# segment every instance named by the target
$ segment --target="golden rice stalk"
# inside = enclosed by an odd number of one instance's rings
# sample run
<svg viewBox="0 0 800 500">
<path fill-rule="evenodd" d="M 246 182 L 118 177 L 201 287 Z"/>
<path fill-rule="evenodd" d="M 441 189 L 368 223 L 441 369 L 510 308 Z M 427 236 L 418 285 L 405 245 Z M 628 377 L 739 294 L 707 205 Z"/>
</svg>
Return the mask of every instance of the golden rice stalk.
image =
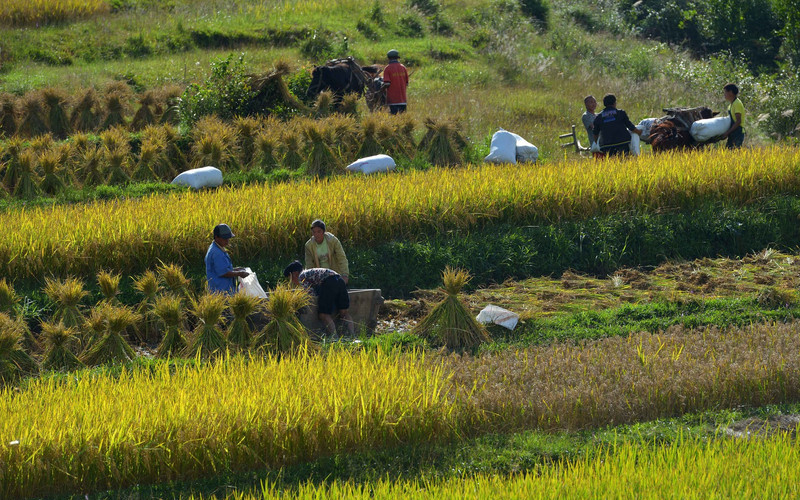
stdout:
<svg viewBox="0 0 800 500">
<path fill-rule="evenodd" d="M 97 275 L 97 281 L 101 292 L 104 298 L 103 301 L 107 303 L 119 304 L 117 297 L 119 293 L 119 285 L 121 278 L 121 274 L 113 274 L 106 271 L 100 271 Z"/>
<path fill-rule="evenodd" d="M 270 353 L 292 353 L 307 349 L 318 350 L 318 346 L 310 340 L 308 333 L 296 315 L 298 311 L 309 304 L 309 294 L 302 288 L 296 288 L 286 285 L 280 285 L 269 292 L 266 307 L 272 317 L 271 321 L 263 328 L 254 341 L 254 347 Z"/>
<path fill-rule="evenodd" d="M 39 184 L 39 189 L 43 192 L 50 195 L 54 195 L 64 189 L 65 184 L 61 177 L 63 170 L 61 164 L 63 159 L 59 151 L 49 150 L 39 155 L 38 160 L 40 168 L 43 173 L 41 180 Z"/>
<path fill-rule="evenodd" d="M 103 336 L 91 345 L 80 358 L 87 366 L 97 366 L 102 364 L 131 361 L 135 356 L 135 352 L 123 337 L 121 333 L 139 321 L 139 315 L 126 306 L 117 306 L 106 303 L 100 307 L 105 329 Z"/>
<path fill-rule="evenodd" d="M 218 326 L 222 314 L 227 307 L 228 298 L 225 294 L 207 293 L 202 296 L 193 305 L 193 312 L 200 322 L 188 340 L 187 345 L 183 352 L 184 356 L 191 357 L 199 356 L 205 358 L 211 357 L 223 353 L 226 347 L 226 340 Z"/>
<path fill-rule="evenodd" d="M 11 26 L 24 26 L 39 27 L 45 25 L 94 16 L 110 12 L 110 3 L 105 0 L 49 0 L 45 1 L 39 0 L 4 0 L 0 12 L 0 24 Z"/>
<path fill-rule="evenodd" d="M 342 99 L 338 112 L 346 116 L 350 116 L 357 117 L 359 114 L 359 95 L 351 93 L 345 95 Z"/>
<path fill-rule="evenodd" d="M 320 118 L 329 116 L 332 113 L 334 101 L 334 97 L 332 92 L 328 91 L 322 91 L 318 96 L 315 103 L 314 108 L 314 114 L 316 118 Z"/>
<path fill-rule="evenodd" d="M 278 144 L 271 133 L 267 132 L 260 132 L 255 140 L 257 154 L 255 162 L 257 166 L 265 172 L 269 172 L 278 166 L 278 162 L 276 155 Z"/>
<path fill-rule="evenodd" d="M 192 146 L 193 163 L 196 167 L 213 166 L 223 170 L 235 168 L 237 152 L 235 129 L 215 116 L 208 116 L 201 119 L 196 123 L 192 134 L 195 140 Z"/>
<path fill-rule="evenodd" d="M 464 161 L 462 152 L 463 148 L 466 144 L 464 140 L 457 131 L 456 125 L 445 120 L 437 122 L 430 118 L 427 118 L 424 124 L 427 129 L 426 133 L 418 148 L 426 151 L 428 160 L 432 164 L 438 166 L 448 166 L 460 164 Z"/>
<path fill-rule="evenodd" d="M 17 162 L 18 172 L 17 170 L 18 179 L 13 191 L 14 197 L 30 199 L 39 194 L 38 181 L 38 175 L 35 170 L 35 157 L 33 151 L 25 150 L 19 156 Z"/>
<path fill-rule="evenodd" d="M 19 180 L 20 172 L 19 157 L 25 146 L 24 139 L 15 136 L 5 141 L 5 152 L 9 159 L 6 165 L 6 169 L 3 178 L 3 183 L 8 190 L 13 191 Z"/>
<path fill-rule="evenodd" d="M 45 347 L 44 357 L 41 365 L 43 369 L 61 371 L 69 371 L 77 369 L 84 365 L 73 352 L 76 348 L 78 341 L 75 328 L 67 327 L 61 322 L 56 323 L 46 322 L 41 322 L 42 336 Z"/>
<path fill-rule="evenodd" d="M 34 137 L 29 141 L 29 149 L 35 153 L 40 154 L 53 148 L 55 142 L 53 137 L 51 133 L 47 133 Z"/>
<path fill-rule="evenodd" d="M 70 135 L 70 140 L 74 147 L 75 153 L 79 155 L 90 149 L 94 149 L 94 146 L 90 139 L 88 134 L 84 132 L 78 132 Z"/>
<path fill-rule="evenodd" d="M 102 145 L 109 150 L 121 149 L 128 153 L 130 152 L 130 145 L 127 132 L 123 127 L 115 127 L 104 131 L 99 134 Z"/>
<path fill-rule="evenodd" d="M 146 181 L 159 180 L 159 176 L 155 174 L 154 166 L 158 163 L 159 151 L 157 147 L 151 143 L 142 143 L 139 159 L 131 176 L 133 180 L 142 181 Z"/>
<path fill-rule="evenodd" d="M 447 267 L 443 273 L 444 290 L 448 296 L 433 308 L 413 329 L 412 333 L 418 335 L 431 341 L 433 345 L 442 345 L 452 351 L 460 352 L 473 350 L 483 343 L 489 341 L 488 334 L 484 326 L 479 323 L 459 298 L 458 294 L 471 278 L 467 271 Z"/>
<path fill-rule="evenodd" d="M 105 335 L 106 329 L 106 319 L 104 311 L 108 304 L 102 302 L 95 307 L 91 309 L 84 322 L 83 328 L 79 331 L 78 336 L 80 343 L 80 348 L 75 351 L 76 352 L 81 350 L 85 351 Z"/>
<path fill-rule="evenodd" d="M 307 173 L 312 176 L 320 178 L 328 176 L 336 172 L 341 169 L 341 164 L 334 154 L 326 141 L 325 135 L 326 131 L 321 128 L 317 123 L 308 122 L 303 130 L 308 150 Z"/>
<path fill-rule="evenodd" d="M 44 291 L 48 298 L 56 304 L 56 309 L 51 320 L 62 322 L 68 327 L 73 327 L 80 328 L 84 320 L 83 315 L 80 310 L 80 303 L 88 294 L 84 287 L 84 283 L 79 279 L 70 277 L 65 280 L 59 280 L 46 277 Z"/>
<path fill-rule="evenodd" d="M 165 153 L 173 172 L 182 172 L 189 165 L 182 151 L 178 145 L 178 141 L 180 136 L 177 130 L 172 125 L 164 124 L 162 128 L 166 145 L 166 151 Z"/>
<path fill-rule="evenodd" d="M 26 375 L 35 373 L 38 369 L 36 363 L 22 347 L 23 335 L 20 322 L 12 319 L 5 313 L 0 313 L 0 383 L 5 384 L 9 384 L 14 382 Z"/>
<path fill-rule="evenodd" d="M 141 342 L 149 342 L 155 340 L 158 334 L 158 319 L 153 310 L 157 295 L 160 289 L 157 275 L 152 271 L 148 270 L 141 275 L 133 278 L 133 288 L 144 296 L 137 308 L 137 313 L 143 318 L 142 322 L 136 330 L 136 334 Z"/>
<path fill-rule="evenodd" d="M 103 184 L 105 180 L 104 172 L 106 168 L 104 164 L 105 158 L 104 152 L 93 147 L 90 147 L 81 154 L 80 163 L 80 168 L 77 173 L 77 177 L 82 184 L 86 186 L 97 186 Z"/>
<path fill-rule="evenodd" d="M 237 143 L 239 154 L 239 163 L 244 170 L 249 170 L 253 165 L 256 149 L 255 143 L 256 137 L 259 131 L 259 123 L 256 119 L 249 117 L 237 117 L 234 121 L 234 126 L 236 130 Z"/>
<path fill-rule="evenodd" d="M 383 153 L 384 149 L 377 139 L 377 131 L 383 118 L 375 114 L 370 114 L 361 121 L 362 130 L 359 138 L 361 144 L 357 154 L 358 159 Z"/>
<path fill-rule="evenodd" d="M 246 319 L 261 305 L 261 299 L 247 294 L 243 292 L 239 292 L 229 298 L 229 306 L 234 317 L 227 331 L 227 340 L 232 346 L 241 350 L 245 350 L 249 348 L 253 341 L 253 333 Z"/>
<path fill-rule="evenodd" d="M 91 88 L 85 91 L 73 109 L 70 115 L 70 123 L 72 130 L 78 131 L 89 132 L 93 131 L 98 127 L 99 121 L 99 102 L 95 90 Z"/>
<path fill-rule="evenodd" d="M 46 134 L 49 130 L 46 124 L 44 116 L 44 108 L 41 94 L 37 92 L 30 92 L 23 97 L 21 102 L 22 112 L 22 121 L 19 125 L 17 133 L 24 137 L 35 137 Z"/>
<path fill-rule="evenodd" d="M 191 298 L 190 286 L 191 282 L 185 275 L 180 265 L 172 263 L 168 264 L 162 262 L 157 268 L 157 272 L 161 281 L 169 291 L 179 297 L 187 298 Z"/>
<path fill-rule="evenodd" d="M 154 305 L 153 312 L 160 319 L 164 326 L 164 336 L 158 348 L 157 355 L 159 357 L 164 358 L 176 355 L 185 349 L 186 343 L 184 335 L 184 316 L 183 305 L 181 299 L 173 295 L 165 295 L 157 298 Z"/>
<path fill-rule="evenodd" d="M 71 129 L 65 108 L 66 104 L 67 98 L 63 91 L 55 88 L 47 88 L 42 91 L 43 98 L 48 111 L 48 117 L 47 122 L 50 132 L 58 139 L 64 139 L 69 136 Z"/>
<path fill-rule="evenodd" d="M 129 159 L 128 152 L 125 148 L 119 148 L 111 149 L 105 148 L 103 152 L 106 165 L 106 183 L 111 185 L 128 183 L 130 180 L 130 176 L 128 173 L 128 163 Z"/>
<path fill-rule="evenodd" d="M 155 95 L 151 90 L 143 94 L 139 99 L 139 108 L 135 114 L 130 125 L 131 130 L 138 131 L 156 122 L 152 107 L 156 101 Z"/>
<path fill-rule="evenodd" d="M 9 138 L 16 134 L 17 130 L 16 97 L 10 94 L 2 94 L 0 97 L 0 133 L 6 137 Z"/>
<path fill-rule="evenodd" d="M 291 129 L 293 130 L 284 130 L 281 136 L 282 148 L 284 152 L 281 163 L 284 168 L 290 170 L 298 170 L 302 165 L 304 161 L 300 153 L 302 146 L 302 137 L 296 132 L 298 131 Z"/>
<path fill-rule="evenodd" d="M 0 311 L 9 315 L 13 314 L 16 307 L 19 303 L 21 299 L 14 289 L 12 284 L 7 281 L 6 278 L 0 278 Z"/>
</svg>

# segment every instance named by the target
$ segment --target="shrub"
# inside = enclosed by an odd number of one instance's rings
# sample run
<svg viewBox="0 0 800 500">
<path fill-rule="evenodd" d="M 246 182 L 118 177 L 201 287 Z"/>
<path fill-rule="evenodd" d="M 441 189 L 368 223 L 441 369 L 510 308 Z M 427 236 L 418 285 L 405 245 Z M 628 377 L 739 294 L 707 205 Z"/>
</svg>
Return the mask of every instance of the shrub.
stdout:
<svg viewBox="0 0 800 500">
<path fill-rule="evenodd" d="M 309 37 L 304 40 L 300 46 L 300 51 L 303 56 L 309 59 L 320 62 L 335 58 L 334 50 L 333 46 L 328 39 L 326 34 L 321 33 L 315 30 Z"/>
<path fill-rule="evenodd" d="M 254 95 L 250 87 L 250 78 L 245 71 L 244 54 L 233 60 L 233 53 L 226 58 L 214 60 L 211 64 L 211 75 L 201 84 L 192 84 L 184 91 L 179 106 L 181 119 L 187 126 L 193 126 L 201 117 L 214 114 L 223 119 L 232 119 L 235 115 L 248 116 L 255 111 L 249 106 Z"/>
<path fill-rule="evenodd" d="M 520 0 L 520 6 L 521 12 L 533 20 L 544 29 L 547 29 L 549 24 L 550 10 L 550 6 L 548 0 Z"/>
<path fill-rule="evenodd" d="M 442 7 L 438 0 L 408 0 L 407 6 L 411 8 L 415 9 L 428 16 L 434 15 L 440 12 Z"/>
<path fill-rule="evenodd" d="M 380 35 L 370 23 L 369 21 L 361 19 L 357 22 L 356 26 L 356 30 L 369 40 L 374 41 L 380 40 Z"/>
<path fill-rule="evenodd" d="M 412 12 L 401 16 L 398 20 L 396 32 L 400 36 L 412 38 L 421 38 L 425 37 L 425 29 L 421 17 L 417 14 Z"/>
</svg>

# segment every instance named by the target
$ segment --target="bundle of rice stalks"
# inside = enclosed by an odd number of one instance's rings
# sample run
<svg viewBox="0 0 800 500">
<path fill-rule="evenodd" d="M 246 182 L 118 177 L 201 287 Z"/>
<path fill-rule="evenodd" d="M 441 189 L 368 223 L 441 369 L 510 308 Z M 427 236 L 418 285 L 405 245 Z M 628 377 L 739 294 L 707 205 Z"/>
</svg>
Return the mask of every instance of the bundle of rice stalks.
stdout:
<svg viewBox="0 0 800 500">
<path fill-rule="evenodd" d="M 314 108 L 314 116 L 317 118 L 321 118 L 329 116 L 333 111 L 334 101 L 334 97 L 332 92 L 328 91 L 322 91 L 318 96 L 315 103 Z"/>
<path fill-rule="evenodd" d="M 130 145 L 127 131 L 119 126 L 100 132 L 99 137 L 102 145 L 111 150 L 118 149 L 122 149 L 129 153 Z"/>
<path fill-rule="evenodd" d="M 42 336 L 45 347 L 45 352 L 41 365 L 43 369 L 59 371 L 69 371 L 77 369 L 83 366 L 83 364 L 74 353 L 77 348 L 78 341 L 75 328 L 67 327 L 61 322 L 56 323 L 46 322 L 41 322 Z"/>
<path fill-rule="evenodd" d="M 126 92 L 113 89 L 109 92 L 108 90 L 105 96 L 105 117 L 100 129 L 109 129 L 115 127 L 126 127 L 125 115 L 127 112 L 127 103 L 129 96 L 129 90 Z"/>
<path fill-rule="evenodd" d="M 17 130 L 17 126 L 16 107 L 15 108 L 16 99 L 13 95 L 7 94 L 3 94 L 0 98 L 0 134 L 1 134 L 9 138 L 16 134 Z"/>
<path fill-rule="evenodd" d="M 73 146 L 75 153 L 78 157 L 90 149 L 96 149 L 90 139 L 88 134 L 84 132 L 77 132 L 70 137 L 70 140 Z"/>
<path fill-rule="evenodd" d="M 185 87 L 177 85 L 167 85 L 153 92 L 155 100 L 154 105 L 154 113 L 159 119 L 163 119 L 167 109 L 177 103 L 176 99 L 179 99 L 185 90 Z M 179 121 L 171 122 L 168 118 L 167 122 L 177 125 Z"/>
<path fill-rule="evenodd" d="M 129 166 L 129 151 L 125 148 L 118 148 L 112 149 L 104 148 L 103 154 L 106 171 L 105 176 L 107 184 L 111 185 L 128 183 L 130 180 L 130 175 L 128 174 Z"/>
<path fill-rule="evenodd" d="M 252 343 L 253 339 L 253 334 L 247 319 L 261 304 L 261 299 L 247 294 L 243 292 L 239 292 L 229 299 L 229 306 L 234 317 L 227 331 L 227 340 L 233 347 L 242 350 L 248 349 Z"/>
<path fill-rule="evenodd" d="M 143 94 L 139 99 L 139 108 L 135 114 L 130 125 L 131 130 L 138 131 L 143 129 L 147 126 L 156 122 L 152 106 L 155 104 L 156 100 L 154 93 L 150 91 Z"/>
<path fill-rule="evenodd" d="M 29 142 L 29 149 L 38 155 L 44 152 L 48 151 L 54 147 L 55 142 L 53 137 L 50 133 L 46 133 L 32 138 Z"/>
<path fill-rule="evenodd" d="M 357 117 L 359 114 L 359 95 L 351 93 L 345 95 L 342 99 L 341 103 L 338 110 L 338 113 L 347 116 Z"/>
<path fill-rule="evenodd" d="M 38 181 L 38 175 L 36 172 L 35 156 L 32 150 L 25 150 L 19 154 L 15 165 L 17 182 L 14 187 L 12 192 L 15 197 L 28 199 L 34 197 L 39 194 Z"/>
<path fill-rule="evenodd" d="M 466 142 L 457 130 L 456 125 L 450 122 L 444 120 L 437 122 L 429 118 L 425 120 L 426 134 L 420 144 L 418 149 L 426 151 L 428 161 L 432 164 L 438 166 L 447 166 L 459 164 L 463 162 L 463 150 L 466 146 Z"/>
<path fill-rule="evenodd" d="M 136 170 L 144 168 L 142 163 L 149 160 L 149 168 L 155 178 L 165 181 L 169 181 L 173 179 L 177 173 L 166 154 L 166 133 L 163 127 L 155 126 L 152 125 L 145 128 L 142 134 L 142 142 L 140 160 Z M 145 156 L 145 150 L 149 152 Z M 134 172 L 134 178 L 138 174 Z"/>
<path fill-rule="evenodd" d="M 338 159 L 333 153 L 328 144 L 333 139 L 325 137 L 328 130 L 324 129 L 318 124 L 314 122 L 308 122 L 305 126 L 303 130 L 306 140 L 308 153 L 307 172 L 310 175 L 316 177 L 325 177 L 334 173 L 342 168 Z"/>
<path fill-rule="evenodd" d="M 5 313 L 0 313 L 0 383 L 5 384 L 9 384 L 14 382 L 26 375 L 32 374 L 36 372 L 38 368 L 35 362 L 30 356 L 22 347 L 23 333 L 20 327 L 20 322 L 12 319 Z"/>
<path fill-rule="evenodd" d="M 136 330 L 136 334 L 140 342 L 149 342 L 155 340 L 158 335 L 158 325 L 157 318 L 153 311 L 157 295 L 160 289 L 157 276 L 154 272 L 148 270 L 141 275 L 133 278 L 133 288 L 138 292 L 144 296 L 137 307 L 137 312 L 142 318 L 142 322 Z"/>
<path fill-rule="evenodd" d="M 179 297 L 191 300 L 190 280 L 184 274 L 181 266 L 174 264 L 168 264 L 162 263 L 157 267 L 157 272 L 161 281 L 171 293 Z"/>
<path fill-rule="evenodd" d="M 172 97 L 167 100 L 167 105 L 159 121 L 159 124 L 176 126 L 180 123 L 181 117 L 180 111 L 181 109 L 181 97 Z"/>
<path fill-rule="evenodd" d="M 79 160 L 80 166 L 76 176 L 79 181 L 85 186 L 97 186 L 103 184 L 105 180 L 104 172 L 106 169 L 104 152 L 93 147 L 90 147 L 83 152 Z"/>
<path fill-rule="evenodd" d="M 96 366 L 107 363 L 131 361 L 135 356 L 135 352 L 122 335 L 124 331 L 139 321 L 139 315 L 126 306 L 115 306 L 105 302 L 99 306 L 101 315 L 105 330 L 101 338 L 89 346 L 80 359 L 88 366 Z"/>
<path fill-rule="evenodd" d="M 30 92 L 23 97 L 21 102 L 22 114 L 22 121 L 19 125 L 17 133 L 24 137 L 36 137 L 48 133 L 48 128 L 45 121 L 44 114 L 44 108 L 41 94 L 37 92 Z"/>
<path fill-rule="evenodd" d="M 302 139 L 295 129 L 289 129 L 282 132 L 281 137 L 283 156 L 281 163 L 284 168 L 290 170 L 298 170 L 302 165 L 304 160 L 300 152 L 302 148 Z"/>
<path fill-rule="evenodd" d="M 381 117 L 375 114 L 371 114 L 363 118 L 361 124 L 362 128 L 360 138 L 361 145 L 356 155 L 358 159 L 383 153 L 384 149 L 377 139 L 377 132 L 381 123 Z"/>
<path fill-rule="evenodd" d="M 186 342 L 184 336 L 184 316 L 183 305 L 181 299 L 172 295 L 166 295 L 156 298 L 153 309 L 153 313 L 160 319 L 163 324 L 164 330 L 164 336 L 158 348 L 157 355 L 162 358 L 168 357 L 176 355 L 184 350 L 186 346 Z"/>
<path fill-rule="evenodd" d="M 97 275 L 97 280 L 101 293 L 103 296 L 103 302 L 111 304 L 119 304 L 117 297 L 119 293 L 119 285 L 121 278 L 121 274 L 112 274 L 106 271 L 100 271 Z"/>
<path fill-rule="evenodd" d="M 178 145 L 179 133 L 174 127 L 168 124 L 164 124 L 161 128 L 163 132 L 164 138 L 166 144 L 165 155 L 173 172 L 181 172 L 185 170 L 188 165 L 188 163 L 183 153 Z"/>
<path fill-rule="evenodd" d="M 104 336 L 106 329 L 106 320 L 104 312 L 104 308 L 107 304 L 101 303 L 90 310 L 88 315 L 85 320 L 83 326 L 77 335 L 80 343 L 80 348 L 74 352 L 78 352 L 81 350 L 85 351 L 96 342 Z"/>
<path fill-rule="evenodd" d="M 73 130 L 87 132 L 94 131 L 99 124 L 98 111 L 99 102 L 95 90 L 90 88 L 86 90 L 73 109 L 70 116 L 70 125 Z"/>
<path fill-rule="evenodd" d="M 42 91 L 43 98 L 48 111 L 48 118 L 47 122 L 50 132 L 58 139 L 64 139 L 69 136 L 71 129 L 65 108 L 66 107 L 67 97 L 61 90 L 54 88 L 47 88 Z"/>
<path fill-rule="evenodd" d="M 249 117 L 237 117 L 234 121 L 234 125 L 236 130 L 237 144 L 239 152 L 239 161 L 242 168 L 248 170 L 252 167 L 256 150 L 255 143 L 256 136 L 259 131 L 259 122 L 253 118 Z"/>
<path fill-rule="evenodd" d="M 63 158 L 59 151 L 50 150 L 42 153 L 37 159 L 43 175 L 39 184 L 40 191 L 53 196 L 65 188 L 65 184 L 61 177 L 63 170 L 61 166 Z"/>
<path fill-rule="evenodd" d="M 235 130 L 214 116 L 201 118 L 196 124 L 192 134 L 195 140 L 192 146 L 193 161 L 194 167 L 214 166 L 224 171 L 228 169 L 235 169 L 237 151 Z"/>
<path fill-rule="evenodd" d="M 255 163 L 256 166 L 265 172 L 269 172 L 278 166 L 278 161 L 276 157 L 276 152 L 278 144 L 271 132 L 260 132 L 255 140 L 255 144 L 257 152 Z"/>
<path fill-rule="evenodd" d="M 222 294 L 208 293 L 201 296 L 199 300 L 193 303 L 193 312 L 200 321 L 188 340 L 187 345 L 183 352 L 184 356 L 191 357 L 201 356 L 205 358 L 223 353 L 226 347 L 226 340 L 218 325 L 222 314 L 227 307 L 228 296 Z"/>
<path fill-rule="evenodd" d="M 84 288 L 84 283 L 80 280 L 76 278 L 68 278 L 62 281 L 46 277 L 44 291 L 48 298 L 56 304 L 56 309 L 51 320 L 62 322 L 68 327 L 73 327 L 80 328 L 84 321 L 84 317 L 80 310 L 80 302 L 89 294 Z"/>
<path fill-rule="evenodd" d="M 332 141 L 328 144 L 341 163 L 343 158 L 349 158 L 356 153 L 360 135 L 359 126 L 356 120 L 351 116 L 347 116 L 340 114 L 336 114 L 325 120 L 324 125 L 328 131 L 327 137 Z"/>
<path fill-rule="evenodd" d="M 5 143 L 4 154 L 8 159 L 5 172 L 3 179 L 3 183 L 7 189 L 12 191 L 18 182 L 20 173 L 19 160 L 19 156 L 24 148 L 24 142 L 22 138 L 16 137 L 11 137 Z"/>
<path fill-rule="evenodd" d="M 0 312 L 7 313 L 5 314 L 13 315 L 16 307 L 19 303 L 21 299 L 11 284 L 7 282 L 6 278 L 0 278 Z"/>
<path fill-rule="evenodd" d="M 297 311 L 309 304 L 309 294 L 302 288 L 296 288 L 285 285 L 281 285 L 270 291 L 266 307 L 272 317 L 271 321 L 263 328 L 254 341 L 254 347 L 258 348 L 270 353 L 291 353 L 306 349 L 313 350 L 318 350 L 317 346 L 311 342 L 308 333 L 297 316 Z"/>
<path fill-rule="evenodd" d="M 156 145 L 151 142 L 144 142 L 143 140 L 139 158 L 132 174 L 132 179 L 139 181 L 144 181 L 159 180 L 160 178 L 155 172 L 153 167 L 157 162 L 159 151 Z"/>
<path fill-rule="evenodd" d="M 470 281 L 471 277 L 467 271 L 447 267 L 442 275 L 444 286 L 443 291 L 448 295 L 445 299 L 434 307 L 413 329 L 412 333 L 430 340 L 433 345 L 442 345 L 452 351 L 473 350 L 482 343 L 490 341 L 486 330 L 473 316 L 468 309 L 458 297 L 459 291 Z"/>
</svg>

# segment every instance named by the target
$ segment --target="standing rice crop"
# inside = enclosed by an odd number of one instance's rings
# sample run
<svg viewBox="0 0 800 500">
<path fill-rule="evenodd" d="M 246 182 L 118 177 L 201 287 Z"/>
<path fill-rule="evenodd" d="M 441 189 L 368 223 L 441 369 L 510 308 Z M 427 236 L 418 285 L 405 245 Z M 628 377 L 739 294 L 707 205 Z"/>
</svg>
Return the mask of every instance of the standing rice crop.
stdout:
<svg viewBox="0 0 800 500">
<path fill-rule="evenodd" d="M 6 313 L 0 313 L 0 384 L 8 384 L 14 382 L 23 376 L 37 371 L 37 366 L 34 360 L 30 356 L 22 347 L 23 333 L 19 321 L 12 320 Z"/>
<path fill-rule="evenodd" d="M 44 108 L 41 94 L 37 92 L 29 92 L 23 97 L 21 102 L 22 114 L 22 120 L 18 128 L 17 133 L 25 137 L 33 138 L 45 134 L 49 131 L 44 118 Z"/>
<path fill-rule="evenodd" d="M 158 319 L 153 310 L 160 287 L 156 274 L 152 271 L 148 270 L 141 275 L 133 279 L 133 288 L 143 296 L 137 308 L 137 312 L 142 318 L 142 322 L 136 330 L 137 335 L 140 341 L 145 342 L 152 341 L 156 339 L 158 335 Z"/>
<path fill-rule="evenodd" d="M 0 98 L 0 134 L 2 134 L 9 138 L 16 134 L 17 130 L 16 103 L 16 97 L 9 94 L 3 94 Z"/>
<path fill-rule="evenodd" d="M 101 303 L 98 307 L 104 328 L 103 334 L 96 342 L 92 343 L 82 355 L 81 359 L 87 366 L 96 366 L 108 363 L 131 361 L 135 356 L 135 352 L 121 334 L 140 320 L 139 315 L 126 306 L 118 306 L 107 303 Z"/>
<path fill-rule="evenodd" d="M 91 88 L 85 91 L 72 110 L 70 117 L 70 125 L 73 130 L 87 132 L 94 131 L 97 127 L 99 123 L 99 102 L 95 90 Z"/>
<path fill-rule="evenodd" d="M 70 125 L 66 110 L 67 96 L 61 90 L 54 88 L 47 88 L 42 91 L 43 100 L 47 108 L 48 116 L 47 122 L 50 132 L 58 139 L 62 140 L 68 137 L 70 130 Z"/>
<path fill-rule="evenodd" d="M 205 358 L 215 356 L 223 353 L 226 347 L 226 339 L 218 327 L 222 314 L 227 307 L 228 299 L 226 295 L 215 293 L 207 293 L 200 297 L 193 305 L 193 312 L 200 322 L 188 340 L 187 345 L 183 353 L 188 357 L 200 356 Z"/>
<path fill-rule="evenodd" d="M 42 332 L 42 337 L 45 348 L 44 356 L 41 363 L 41 367 L 48 370 L 69 371 L 80 368 L 84 365 L 73 352 L 77 349 L 78 339 L 75 334 L 76 329 L 71 327 L 67 327 L 61 322 L 56 323 L 46 322 L 42 322 L 41 326 Z"/>
<path fill-rule="evenodd" d="M 25 0 L 4 0 L 0 7 L 0 24 L 10 26 L 33 26 L 37 27 L 48 24 L 61 22 L 104 14 L 110 12 L 110 4 L 105 0 L 37 0 L 33 1 Z"/>
<path fill-rule="evenodd" d="M 261 304 L 261 299 L 241 291 L 230 297 L 228 305 L 234 317 L 227 330 L 227 339 L 231 346 L 240 350 L 245 350 L 249 349 L 253 341 L 253 333 L 248 322 L 248 317 L 255 312 Z"/>
<path fill-rule="evenodd" d="M 464 303 L 459 299 L 458 295 L 471 278 L 467 271 L 447 267 L 442 274 L 444 287 L 442 291 L 446 293 L 445 299 L 434 307 L 413 329 L 413 333 L 429 340 L 435 345 L 441 345 L 452 351 L 458 351 L 473 350 L 481 344 L 489 341 L 488 334 L 484 326 L 478 323 Z"/>
<path fill-rule="evenodd" d="M 163 358 L 178 355 L 186 346 L 186 341 L 184 335 L 184 316 L 183 305 L 181 299 L 173 295 L 163 295 L 156 298 L 153 310 L 154 314 L 160 319 L 164 327 L 164 335 L 157 351 L 157 356 Z"/>
<path fill-rule="evenodd" d="M 45 283 L 44 292 L 52 302 L 57 306 L 51 320 L 62 322 L 68 327 L 73 327 L 80 328 L 84 320 L 80 304 L 83 299 L 88 296 L 88 292 L 84 289 L 84 284 L 80 279 L 70 277 L 64 280 L 59 280 L 51 278 L 46 278 Z"/>
<path fill-rule="evenodd" d="M 298 311 L 309 304 L 309 296 L 305 289 L 288 286 L 279 286 L 269 292 L 266 307 L 272 317 L 255 339 L 254 346 L 270 353 L 294 353 L 310 349 L 314 350 L 319 349 L 311 341 L 307 332 L 297 316 Z"/>
</svg>

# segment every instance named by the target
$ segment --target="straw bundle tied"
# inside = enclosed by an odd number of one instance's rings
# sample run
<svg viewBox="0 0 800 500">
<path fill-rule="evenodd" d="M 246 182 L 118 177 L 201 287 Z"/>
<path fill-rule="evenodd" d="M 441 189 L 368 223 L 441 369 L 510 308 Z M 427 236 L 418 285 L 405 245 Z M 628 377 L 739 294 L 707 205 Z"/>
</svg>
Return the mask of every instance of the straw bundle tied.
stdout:
<svg viewBox="0 0 800 500">
<path fill-rule="evenodd" d="M 184 315 L 183 306 L 181 299 L 173 295 L 165 295 L 157 298 L 154 305 L 153 311 L 160 319 L 164 326 L 164 336 L 157 352 L 158 357 L 164 358 L 176 355 L 186 348 L 186 343 L 183 332 Z"/>
<path fill-rule="evenodd" d="M 14 382 L 23 376 L 37 371 L 37 366 L 34 360 L 22 349 L 23 333 L 20 322 L 12 319 L 5 313 L 0 313 L 0 383 L 4 384 Z"/>
<path fill-rule="evenodd" d="M 80 310 L 80 303 L 84 298 L 88 296 L 88 292 L 84 289 L 84 283 L 80 280 L 76 278 L 68 278 L 62 281 L 46 277 L 44 291 L 48 298 L 56 304 L 56 309 L 52 318 L 53 321 L 63 322 L 65 326 L 78 328 L 82 325 L 84 318 Z"/>
<path fill-rule="evenodd" d="M 253 340 L 253 333 L 246 319 L 255 312 L 261 303 L 261 299 L 240 291 L 229 299 L 229 306 L 234 317 L 228 329 L 227 335 L 228 341 L 231 345 L 241 350 L 245 350 L 249 348 Z"/>
<path fill-rule="evenodd" d="M 56 323 L 46 322 L 42 322 L 41 326 L 42 330 L 42 335 L 45 347 L 45 354 L 42 363 L 42 368 L 50 370 L 69 371 L 82 367 L 83 363 L 78 358 L 73 351 L 76 347 L 78 340 L 75 334 L 76 328 L 67 327 L 61 322 Z"/>
<path fill-rule="evenodd" d="M 255 340 L 255 347 L 260 348 L 267 352 L 276 353 L 292 353 L 307 349 L 318 350 L 317 346 L 311 342 L 307 332 L 297 316 L 298 311 L 309 304 L 309 295 L 304 289 L 281 285 L 277 287 L 269 293 L 269 297 L 266 307 L 272 317 L 271 321 L 264 327 Z"/>
<path fill-rule="evenodd" d="M 187 345 L 183 353 L 186 357 L 193 357 L 197 356 L 206 358 L 223 353 L 227 345 L 226 339 L 218 327 L 222 314 L 227 307 L 228 296 L 217 293 L 207 293 L 193 304 L 194 313 L 200 322 L 188 340 Z"/>
<path fill-rule="evenodd" d="M 116 306 L 105 302 L 98 306 L 100 316 L 104 329 L 103 336 L 89 347 L 82 357 L 82 361 L 89 366 L 95 366 L 107 363 L 131 361 L 135 356 L 135 352 L 123 337 L 121 333 L 140 320 L 140 316 L 126 306 Z"/>
</svg>

